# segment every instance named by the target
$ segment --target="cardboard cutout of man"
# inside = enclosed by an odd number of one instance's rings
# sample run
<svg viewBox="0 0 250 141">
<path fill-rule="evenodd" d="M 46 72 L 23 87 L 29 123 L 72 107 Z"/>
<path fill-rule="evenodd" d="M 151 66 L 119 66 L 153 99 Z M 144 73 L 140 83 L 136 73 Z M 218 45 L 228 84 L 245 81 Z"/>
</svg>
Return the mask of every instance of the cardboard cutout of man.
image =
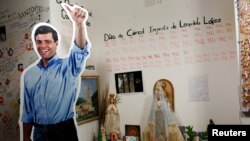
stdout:
<svg viewBox="0 0 250 141">
<path fill-rule="evenodd" d="M 72 7 L 67 4 L 63 3 L 62 6 L 73 23 L 73 39 L 69 56 L 63 58 L 59 58 L 56 52 L 59 45 L 60 36 L 58 36 L 58 32 L 50 25 L 45 23 L 41 23 L 35 26 L 32 32 L 34 48 L 40 58 L 23 73 L 21 81 L 21 110 L 20 112 L 21 140 L 26 141 L 31 141 L 31 134 L 33 128 L 33 141 L 78 141 L 77 131 L 74 116 L 75 112 L 74 105 L 78 95 L 77 94 L 78 90 L 79 76 L 83 70 L 87 59 L 89 57 L 91 45 L 88 40 L 86 26 L 86 21 L 88 17 L 88 12 L 84 9 L 76 5 Z"/>
</svg>

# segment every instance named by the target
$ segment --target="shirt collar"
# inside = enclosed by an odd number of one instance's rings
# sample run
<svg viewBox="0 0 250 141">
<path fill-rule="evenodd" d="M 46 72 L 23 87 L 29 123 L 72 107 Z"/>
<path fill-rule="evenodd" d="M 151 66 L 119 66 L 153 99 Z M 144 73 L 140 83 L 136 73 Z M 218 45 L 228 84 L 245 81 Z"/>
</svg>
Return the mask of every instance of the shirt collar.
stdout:
<svg viewBox="0 0 250 141">
<path fill-rule="evenodd" d="M 57 54 L 53 56 L 48 62 L 48 63 L 47 67 L 44 67 L 42 64 L 42 60 L 41 58 L 37 65 L 39 68 L 47 68 L 49 67 L 56 62 L 57 59 L 59 58 Z"/>
</svg>

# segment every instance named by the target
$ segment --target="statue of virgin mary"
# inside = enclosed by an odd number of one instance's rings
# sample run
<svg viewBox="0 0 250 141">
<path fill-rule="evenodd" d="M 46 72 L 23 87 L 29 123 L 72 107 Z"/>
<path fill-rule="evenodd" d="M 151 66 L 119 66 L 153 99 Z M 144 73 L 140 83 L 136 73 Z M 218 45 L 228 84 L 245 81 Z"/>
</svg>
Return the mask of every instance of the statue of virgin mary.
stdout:
<svg viewBox="0 0 250 141">
<path fill-rule="evenodd" d="M 107 137 L 112 141 L 117 141 L 120 136 L 120 121 L 119 112 L 117 107 L 117 103 L 116 96 L 115 94 L 109 94 L 108 103 L 105 113 L 105 117 L 104 126 L 106 133 Z"/>
<path fill-rule="evenodd" d="M 144 141 L 184 141 L 184 139 L 178 127 L 178 122 L 177 117 L 176 117 L 174 112 L 171 110 L 170 105 L 168 101 L 164 95 L 164 92 L 162 88 L 161 82 L 157 81 L 156 87 L 154 91 L 153 100 L 149 117 L 146 127 L 144 131 Z"/>
</svg>

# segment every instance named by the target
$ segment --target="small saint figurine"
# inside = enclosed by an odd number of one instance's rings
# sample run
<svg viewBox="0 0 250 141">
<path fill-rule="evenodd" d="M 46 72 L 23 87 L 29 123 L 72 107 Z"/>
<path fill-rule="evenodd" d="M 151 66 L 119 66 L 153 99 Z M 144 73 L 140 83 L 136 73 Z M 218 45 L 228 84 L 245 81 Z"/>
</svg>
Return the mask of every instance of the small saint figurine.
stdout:
<svg viewBox="0 0 250 141">
<path fill-rule="evenodd" d="M 116 95 L 114 94 L 109 94 L 108 103 L 105 113 L 105 117 L 104 126 L 106 134 L 110 140 L 111 141 L 117 141 L 120 136 L 120 119 L 118 110 L 116 100 Z"/>
</svg>

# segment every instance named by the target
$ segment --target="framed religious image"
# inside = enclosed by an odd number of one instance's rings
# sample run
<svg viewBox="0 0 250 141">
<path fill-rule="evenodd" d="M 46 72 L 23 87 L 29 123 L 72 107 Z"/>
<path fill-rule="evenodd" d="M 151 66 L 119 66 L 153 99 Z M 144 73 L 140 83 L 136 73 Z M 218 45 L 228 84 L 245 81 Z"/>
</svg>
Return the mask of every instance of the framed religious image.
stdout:
<svg viewBox="0 0 250 141">
<path fill-rule="evenodd" d="M 164 92 L 165 98 L 168 98 L 168 101 L 166 102 L 170 102 L 170 104 L 172 111 L 175 111 L 174 96 L 174 89 L 172 84 L 169 80 L 165 79 L 161 79 L 157 81 L 154 85 L 154 87 L 153 92 L 154 92 L 156 88 L 156 84 L 159 82 L 161 82 L 161 85 Z"/>
<path fill-rule="evenodd" d="M 140 71 L 134 71 L 132 72 L 116 73 L 115 76 L 115 80 L 116 90 L 117 94 L 124 93 L 130 93 L 139 92 L 143 92 L 143 87 L 142 72 Z"/>
<path fill-rule="evenodd" d="M 80 124 L 94 120 L 98 119 L 100 115 L 99 110 L 100 89 L 99 88 L 99 76 L 95 75 L 93 76 L 81 76 L 80 92 L 76 103 L 76 119 L 78 123 L 79 124 Z"/>
<path fill-rule="evenodd" d="M 139 141 L 138 137 L 134 136 L 125 136 L 125 141 Z"/>
<path fill-rule="evenodd" d="M 138 125 L 125 125 L 125 136 L 128 137 L 126 136 L 131 136 L 131 138 L 135 137 L 138 139 L 135 141 L 140 141 L 141 140 L 140 131 L 140 126 Z M 127 141 L 127 137 L 126 140 Z"/>
</svg>

